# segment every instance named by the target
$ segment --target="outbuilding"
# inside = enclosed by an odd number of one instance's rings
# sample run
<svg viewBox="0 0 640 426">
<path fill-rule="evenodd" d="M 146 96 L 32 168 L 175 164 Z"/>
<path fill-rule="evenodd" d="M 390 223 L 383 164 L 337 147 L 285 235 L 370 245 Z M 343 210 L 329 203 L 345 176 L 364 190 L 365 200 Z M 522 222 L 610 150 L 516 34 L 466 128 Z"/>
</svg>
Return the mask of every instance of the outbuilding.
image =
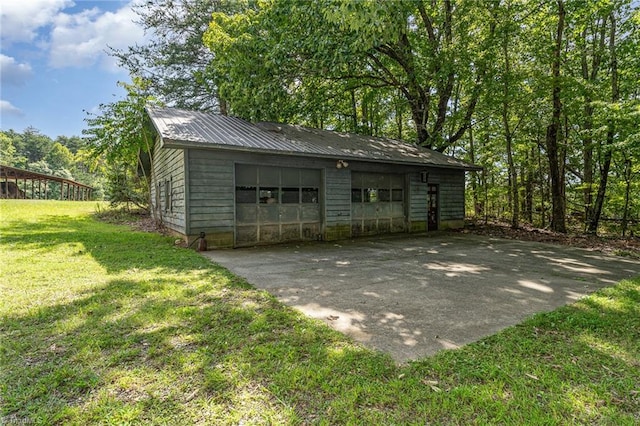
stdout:
<svg viewBox="0 0 640 426">
<path fill-rule="evenodd" d="M 153 157 L 151 194 L 155 213 L 164 225 L 190 242 L 204 233 L 209 248 L 226 248 L 309 240 L 336 240 L 381 234 L 426 232 L 463 226 L 465 211 L 465 171 L 478 170 L 476 166 L 428 149 L 390 139 L 335 132 L 277 123 L 251 123 L 235 117 L 171 108 L 148 107 L 147 112 L 157 133 Z"/>
</svg>

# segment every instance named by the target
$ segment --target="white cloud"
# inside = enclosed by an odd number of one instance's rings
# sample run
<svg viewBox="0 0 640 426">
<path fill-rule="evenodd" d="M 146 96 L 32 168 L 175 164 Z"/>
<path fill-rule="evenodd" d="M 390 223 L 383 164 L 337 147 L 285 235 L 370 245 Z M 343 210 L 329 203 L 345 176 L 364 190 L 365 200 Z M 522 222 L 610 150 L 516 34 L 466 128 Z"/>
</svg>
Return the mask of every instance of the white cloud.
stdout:
<svg viewBox="0 0 640 426">
<path fill-rule="evenodd" d="M 15 58 L 1 54 L 0 55 L 0 84 L 5 85 L 19 86 L 24 85 L 27 80 L 31 77 L 33 73 L 30 65 L 26 63 L 20 63 L 16 62 Z"/>
<path fill-rule="evenodd" d="M 116 70 L 115 60 L 106 54 L 107 47 L 124 48 L 144 40 L 144 30 L 133 22 L 138 16 L 131 10 L 130 4 L 114 12 L 103 12 L 95 8 L 75 14 L 58 14 L 54 20 L 51 38 L 49 64 L 56 69 L 70 66 L 84 67 L 99 63 L 106 69 Z"/>
<path fill-rule="evenodd" d="M 1 38 L 4 45 L 14 42 L 30 42 L 36 39 L 38 29 L 51 23 L 59 11 L 75 3 L 71 0 L 2 0 L 2 4 L 0 7 L 0 16 Z"/>
<path fill-rule="evenodd" d="M 20 109 L 11 104 L 9 101 L 1 100 L 0 101 L 0 114 L 3 114 L 17 116 L 23 116 L 24 112 Z"/>
</svg>

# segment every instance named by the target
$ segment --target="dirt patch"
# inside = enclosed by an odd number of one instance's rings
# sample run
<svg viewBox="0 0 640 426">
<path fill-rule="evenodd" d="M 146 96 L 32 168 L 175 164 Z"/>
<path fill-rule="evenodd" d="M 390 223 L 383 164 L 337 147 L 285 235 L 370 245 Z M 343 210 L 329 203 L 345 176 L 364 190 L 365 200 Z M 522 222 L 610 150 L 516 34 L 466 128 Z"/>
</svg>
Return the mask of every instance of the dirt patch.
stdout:
<svg viewBox="0 0 640 426">
<path fill-rule="evenodd" d="M 634 237 L 621 238 L 619 237 L 607 237 L 573 233 L 563 234 L 554 232 L 546 229 L 536 228 L 529 225 L 523 225 L 517 229 L 513 229 L 509 224 L 502 222 L 490 222 L 486 223 L 470 223 L 463 229 L 456 232 L 514 240 L 550 243 L 588 249 L 596 250 L 611 255 L 630 257 L 636 259 L 640 259 L 640 238 Z"/>
</svg>

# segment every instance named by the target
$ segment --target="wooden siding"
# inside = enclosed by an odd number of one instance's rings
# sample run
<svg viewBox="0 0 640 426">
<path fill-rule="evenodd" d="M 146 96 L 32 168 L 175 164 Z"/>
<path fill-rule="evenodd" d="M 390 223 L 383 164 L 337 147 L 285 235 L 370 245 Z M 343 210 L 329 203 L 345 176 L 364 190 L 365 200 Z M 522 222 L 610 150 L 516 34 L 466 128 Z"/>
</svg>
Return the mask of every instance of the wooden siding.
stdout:
<svg viewBox="0 0 640 426">
<path fill-rule="evenodd" d="M 325 169 L 325 223 L 327 227 L 331 227 L 345 225 L 351 226 L 351 172 L 347 169 L 337 169 L 334 167 Z"/>
<path fill-rule="evenodd" d="M 464 206 L 465 200 L 464 194 L 465 186 L 465 177 L 463 171 L 443 170 L 438 173 L 439 177 L 439 185 L 440 221 L 451 221 L 464 220 L 465 210 Z"/>
<path fill-rule="evenodd" d="M 203 150 L 189 150 L 188 158 L 189 192 L 189 210 L 188 215 L 190 235 L 197 235 L 201 232 L 217 234 L 233 232 L 235 221 L 234 190 L 234 170 L 233 161 L 229 159 L 221 159 L 215 151 Z"/>
<path fill-rule="evenodd" d="M 409 222 L 426 222 L 427 218 L 427 193 L 428 187 L 426 183 L 422 183 L 420 179 L 420 172 L 414 172 L 409 175 Z"/>
<path fill-rule="evenodd" d="M 185 164 L 184 151 L 181 149 L 176 149 L 158 148 L 159 143 L 156 144 L 154 161 L 152 173 L 151 194 L 152 205 L 157 218 L 168 228 L 182 235 L 186 235 L 186 220 L 185 213 L 186 209 L 185 184 Z M 169 197 L 166 196 L 166 187 L 170 187 Z"/>
<path fill-rule="evenodd" d="M 236 229 L 235 180 L 235 164 L 250 164 L 322 169 L 322 183 L 320 189 L 321 207 L 321 234 L 328 240 L 350 238 L 352 234 L 351 172 L 396 173 L 406 173 L 405 208 L 410 231 L 419 232 L 426 229 L 427 213 L 427 184 L 420 181 L 420 171 L 429 170 L 429 183 L 437 184 L 439 189 L 439 220 L 442 224 L 458 222 L 464 220 L 464 171 L 354 162 L 347 168 L 337 169 L 334 160 L 303 158 L 293 158 L 285 156 L 192 149 L 184 150 L 163 148 L 156 150 L 153 172 L 152 198 L 156 212 L 168 228 L 189 237 L 189 243 L 201 232 L 205 232 L 211 248 L 233 246 Z M 163 186 L 167 182 L 171 183 L 170 208 L 166 207 Z M 157 194 L 159 187 L 162 193 Z"/>
<path fill-rule="evenodd" d="M 429 183 L 438 185 L 439 218 L 440 222 L 449 221 L 456 221 L 464 219 L 464 202 L 465 178 L 464 171 L 440 169 L 429 169 Z M 428 187 L 426 183 L 421 182 L 419 172 L 414 172 L 409 174 L 409 220 L 413 222 L 427 221 L 427 191 Z"/>
</svg>

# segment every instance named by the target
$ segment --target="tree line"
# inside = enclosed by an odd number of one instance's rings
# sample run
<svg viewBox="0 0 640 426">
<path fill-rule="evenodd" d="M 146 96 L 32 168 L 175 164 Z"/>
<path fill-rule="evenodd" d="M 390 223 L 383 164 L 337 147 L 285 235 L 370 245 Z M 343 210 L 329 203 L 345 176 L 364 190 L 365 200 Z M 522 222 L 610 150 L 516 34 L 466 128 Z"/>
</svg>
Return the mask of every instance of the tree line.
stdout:
<svg viewBox="0 0 640 426">
<path fill-rule="evenodd" d="M 487 219 L 491 217 L 506 218 L 517 228 L 523 221 L 564 233 L 572 226 L 593 234 L 614 222 L 623 234 L 640 219 L 638 153 L 640 145 L 640 12 L 632 0 L 483 0 L 435 0 L 370 2 L 343 0 L 293 1 L 151 0 L 134 6 L 141 26 L 153 37 L 149 44 L 110 51 L 133 76 L 128 98 L 139 107 L 135 120 L 141 120 L 139 100 L 151 100 L 173 106 L 214 111 L 256 121 L 279 121 L 321 128 L 402 139 L 474 162 L 484 169 L 469 176 L 468 214 Z M 100 131 L 118 109 L 116 103 L 104 105 L 103 116 L 91 118 L 89 134 L 92 145 L 104 147 L 110 143 Z M 138 138 L 135 147 L 140 152 L 150 152 L 148 139 Z"/>
<path fill-rule="evenodd" d="M 0 131 L 0 163 L 6 166 L 19 168 L 43 174 L 59 177 L 84 183 L 94 188 L 93 196 L 99 199 L 104 198 L 104 191 L 100 163 L 95 157 L 83 138 L 76 136 L 58 136 L 55 140 L 43 134 L 37 128 L 29 127 L 22 132 L 18 132 L 14 130 Z M 61 195 L 59 184 L 54 181 L 47 186 L 47 199 L 59 199 Z M 24 189 L 28 197 L 32 197 L 31 190 L 27 185 Z"/>
</svg>

